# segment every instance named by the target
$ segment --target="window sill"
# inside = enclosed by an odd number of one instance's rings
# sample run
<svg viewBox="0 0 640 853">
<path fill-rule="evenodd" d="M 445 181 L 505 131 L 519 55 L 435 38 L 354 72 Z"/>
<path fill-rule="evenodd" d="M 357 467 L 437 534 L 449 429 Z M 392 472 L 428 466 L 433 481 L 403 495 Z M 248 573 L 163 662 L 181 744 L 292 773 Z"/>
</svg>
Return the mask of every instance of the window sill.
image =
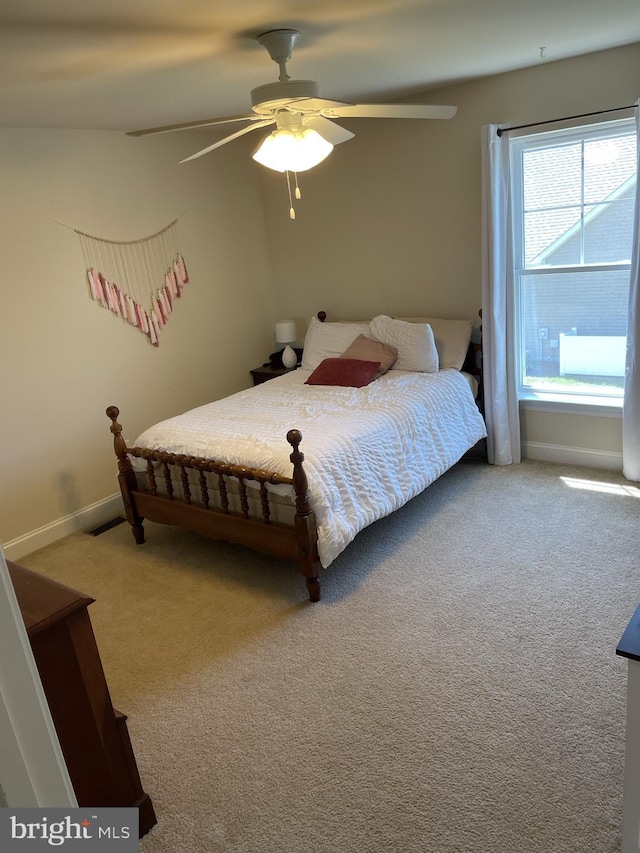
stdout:
<svg viewBox="0 0 640 853">
<path fill-rule="evenodd" d="M 587 416 L 597 416 L 613 418 L 621 418 L 623 401 L 620 397 L 597 397 L 586 395 L 556 395 L 544 392 L 532 392 L 521 392 L 519 399 L 521 408 L 528 410 Z"/>
</svg>

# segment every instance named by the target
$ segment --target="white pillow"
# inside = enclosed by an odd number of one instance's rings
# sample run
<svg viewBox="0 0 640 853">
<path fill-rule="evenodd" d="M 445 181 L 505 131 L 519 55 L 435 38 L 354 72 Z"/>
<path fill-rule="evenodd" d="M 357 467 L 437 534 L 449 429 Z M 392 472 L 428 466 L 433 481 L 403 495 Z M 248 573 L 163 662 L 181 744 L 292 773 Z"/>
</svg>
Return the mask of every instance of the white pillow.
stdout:
<svg viewBox="0 0 640 853">
<path fill-rule="evenodd" d="M 341 322 L 321 323 L 315 316 L 310 319 L 304 342 L 301 368 L 314 371 L 325 358 L 339 358 L 343 353 L 360 334 L 370 336 L 370 327 L 368 323 L 353 323 Z"/>
<path fill-rule="evenodd" d="M 432 329 L 429 324 L 412 323 L 401 320 L 393 319 L 385 315 L 379 315 L 371 321 L 371 333 L 374 338 L 397 349 L 398 357 L 391 369 L 421 372 L 437 372 L 439 368 L 439 360 Z"/>
<path fill-rule="evenodd" d="M 465 360 L 469 346 L 472 332 L 473 324 L 471 320 L 453 320 L 423 317 L 399 318 L 409 322 L 424 324 L 428 323 L 432 328 L 439 357 L 439 365 L 441 370 L 449 368 L 461 370 Z"/>
</svg>

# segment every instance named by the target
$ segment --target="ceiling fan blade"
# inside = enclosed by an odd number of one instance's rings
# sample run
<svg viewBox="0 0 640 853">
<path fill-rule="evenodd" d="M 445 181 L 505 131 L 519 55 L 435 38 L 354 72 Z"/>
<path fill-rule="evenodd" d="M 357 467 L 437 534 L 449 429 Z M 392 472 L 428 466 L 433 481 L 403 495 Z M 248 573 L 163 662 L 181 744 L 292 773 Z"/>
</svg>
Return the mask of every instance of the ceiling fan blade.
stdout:
<svg viewBox="0 0 640 853">
<path fill-rule="evenodd" d="M 290 104 L 286 105 L 285 108 L 305 113 L 312 112 L 317 112 L 345 107 L 354 105 L 350 103 L 316 97 L 310 97 L 297 100 L 292 100 Z"/>
<path fill-rule="evenodd" d="M 352 117 L 373 118 L 398 118 L 421 119 L 450 119 L 457 113 L 457 108 L 453 106 L 406 104 L 357 104 L 325 109 L 321 111 L 323 116 L 330 118 L 348 118 Z"/>
<path fill-rule="evenodd" d="M 319 116 L 303 116 L 302 121 L 303 126 L 313 129 L 328 142 L 335 146 L 354 137 L 353 133 L 345 129 L 326 118 Z"/>
<path fill-rule="evenodd" d="M 275 117 L 268 119 L 264 119 L 246 127 L 226 137 L 188 157 L 178 162 L 184 163 L 198 158 L 210 152 L 247 133 L 265 126 L 275 124 Z"/>
<path fill-rule="evenodd" d="M 216 119 L 209 119 L 197 121 L 186 122 L 178 124 L 160 127 L 137 130 L 127 132 L 126 135 L 138 137 L 147 135 L 167 133 L 184 130 L 202 128 L 222 124 L 240 121 L 257 121 L 263 117 L 253 114 L 232 116 Z"/>
</svg>

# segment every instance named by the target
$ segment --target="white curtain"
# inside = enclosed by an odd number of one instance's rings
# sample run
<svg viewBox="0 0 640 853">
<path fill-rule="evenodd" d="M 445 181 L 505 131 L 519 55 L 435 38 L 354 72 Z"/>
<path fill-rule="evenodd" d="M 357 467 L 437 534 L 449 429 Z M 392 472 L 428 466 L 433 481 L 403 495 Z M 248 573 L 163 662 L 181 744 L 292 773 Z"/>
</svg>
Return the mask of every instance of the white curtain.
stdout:
<svg viewBox="0 0 640 853">
<path fill-rule="evenodd" d="M 640 275 L 640 195 L 636 179 L 636 192 L 632 257 L 630 280 L 625 385 L 622 421 L 623 451 L 623 474 L 629 480 L 640 481 L 640 310 L 639 305 Z M 640 142 L 640 101 L 636 101 L 636 128 L 638 141 Z M 638 148 L 638 175 L 640 172 L 640 143 Z"/>
<path fill-rule="evenodd" d="M 497 136 L 498 125 L 489 125 L 482 128 L 482 316 L 485 416 L 488 436 L 487 442 L 488 462 L 498 465 L 507 465 L 521 462 L 520 431 L 515 364 L 515 297 L 513 285 L 513 248 L 510 203 L 509 144 L 507 138 Z"/>
</svg>

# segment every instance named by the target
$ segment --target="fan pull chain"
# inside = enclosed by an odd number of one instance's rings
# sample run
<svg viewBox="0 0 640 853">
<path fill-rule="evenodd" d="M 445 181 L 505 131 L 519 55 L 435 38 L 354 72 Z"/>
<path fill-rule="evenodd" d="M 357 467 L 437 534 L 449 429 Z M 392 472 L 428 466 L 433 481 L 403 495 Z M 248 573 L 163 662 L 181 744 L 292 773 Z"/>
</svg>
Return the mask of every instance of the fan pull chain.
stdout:
<svg viewBox="0 0 640 853">
<path fill-rule="evenodd" d="M 294 173 L 295 177 L 295 198 L 299 200 L 300 198 L 301 200 L 301 192 L 298 185 L 298 180 L 297 173 L 298 172 Z"/>
<path fill-rule="evenodd" d="M 290 219 L 295 220 L 296 216 L 295 211 L 293 204 L 292 194 L 291 189 L 290 174 L 287 169 L 286 173 L 289 201 L 290 206 L 289 213 Z"/>
</svg>

